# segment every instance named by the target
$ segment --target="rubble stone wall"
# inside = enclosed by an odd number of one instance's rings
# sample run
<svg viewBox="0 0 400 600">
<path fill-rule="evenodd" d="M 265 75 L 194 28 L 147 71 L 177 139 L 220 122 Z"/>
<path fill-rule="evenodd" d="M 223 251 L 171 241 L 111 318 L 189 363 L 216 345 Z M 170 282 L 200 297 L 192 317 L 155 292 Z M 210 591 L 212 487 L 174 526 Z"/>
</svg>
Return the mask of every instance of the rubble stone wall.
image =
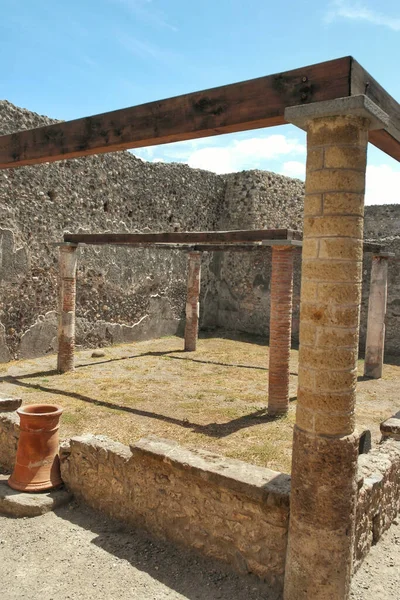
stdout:
<svg viewBox="0 0 400 600">
<path fill-rule="evenodd" d="M 63 232 L 134 232 L 215 229 L 225 186 L 224 178 L 205 171 L 193 170 L 181 164 L 146 163 L 126 151 L 109 154 L 0 171 L 0 362 L 15 357 L 32 357 L 54 351 L 56 344 L 58 249 L 54 244 L 63 240 Z M 186 293 L 187 258 L 184 252 L 110 247 L 79 247 L 77 282 L 77 345 L 94 346 L 177 333 L 182 330 Z M 0 135 L 23 129 L 50 124 L 52 120 L 13 106 L 7 102 L 0 102 Z M 204 257 L 203 296 L 213 284 L 207 268 L 209 258 Z"/>
<path fill-rule="evenodd" d="M 56 351 L 56 329 L 58 253 L 54 243 L 62 241 L 63 232 L 115 232 L 273 228 L 301 229 L 304 191 L 303 182 L 269 172 L 256 170 L 221 176 L 179 164 L 147 163 L 127 151 L 0 171 L 0 363 L 16 357 L 33 357 Z M 109 247 L 80 247 L 77 280 L 77 345 L 92 347 L 183 332 L 186 294 L 187 256 L 178 251 Z M 270 281 L 271 255 L 268 249 L 246 254 L 217 252 L 203 255 L 200 323 L 202 328 L 220 328 L 269 336 Z M 400 205 L 366 207 L 365 238 L 386 241 L 390 249 L 400 251 Z M 389 267 L 389 281 L 386 353 L 400 354 L 400 261 L 392 261 Z M 6 101 L 0 101 L 0 135 L 53 123 L 51 119 L 16 107 Z M 301 257 L 298 251 L 295 261 L 293 343 L 298 341 Z M 363 304 L 361 319 L 361 349 L 365 343 L 369 282 L 370 259 L 365 257 Z"/>
</svg>

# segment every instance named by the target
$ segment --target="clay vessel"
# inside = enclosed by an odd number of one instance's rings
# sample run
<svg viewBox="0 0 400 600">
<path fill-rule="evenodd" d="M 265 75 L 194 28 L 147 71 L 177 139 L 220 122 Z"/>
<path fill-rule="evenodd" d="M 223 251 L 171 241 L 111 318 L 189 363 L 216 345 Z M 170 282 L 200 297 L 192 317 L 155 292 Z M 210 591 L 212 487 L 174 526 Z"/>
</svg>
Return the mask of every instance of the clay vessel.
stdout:
<svg viewBox="0 0 400 600">
<path fill-rule="evenodd" d="M 63 410 L 60 406 L 43 404 L 23 406 L 16 411 L 20 417 L 20 433 L 14 470 L 8 481 L 8 485 L 15 490 L 33 492 L 48 490 L 58 486 L 62 483 L 58 454 L 59 446 L 59 420 Z"/>
</svg>

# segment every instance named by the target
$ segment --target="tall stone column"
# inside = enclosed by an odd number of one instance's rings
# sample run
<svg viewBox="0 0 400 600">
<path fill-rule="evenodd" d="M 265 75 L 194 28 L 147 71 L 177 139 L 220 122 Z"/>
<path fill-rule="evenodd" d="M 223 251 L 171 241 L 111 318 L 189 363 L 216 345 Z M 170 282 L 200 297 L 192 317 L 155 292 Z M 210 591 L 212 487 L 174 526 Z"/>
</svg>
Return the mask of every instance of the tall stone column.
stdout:
<svg viewBox="0 0 400 600">
<path fill-rule="evenodd" d="M 185 343 L 184 347 L 185 351 L 195 351 L 197 343 L 199 324 L 199 300 L 201 280 L 201 263 L 202 253 L 193 251 L 188 253 L 188 274 L 187 293 L 186 312 L 185 335 Z"/>
<path fill-rule="evenodd" d="M 59 247 L 59 310 L 58 333 L 58 357 L 57 370 L 62 373 L 73 370 L 74 366 L 75 332 L 75 310 L 76 288 L 77 245 L 64 244 Z"/>
<path fill-rule="evenodd" d="M 364 371 L 364 376 L 378 379 L 382 377 L 383 360 L 384 356 L 385 326 L 385 321 L 387 301 L 387 284 L 388 262 L 387 257 L 376 255 L 372 259 L 368 314 L 366 345 Z"/>
<path fill-rule="evenodd" d="M 345 98 L 338 102 L 329 102 L 290 108 L 285 113 L 286 120 L 307 128 L 307 160 L 302 271 L 298 398 L 293 447 L 290 520 L 284 595 L 285 600 L 344 600 L 348 598 L 352 567 L 356 497 L 356 475 L 358 451 L 358 439 L 355 433 L 355 402 L 362 275 L 364 198 L 367 142 L 370 119 L 377 120 L 375 113 L 371 114 L 369 105 L 382 112 L 363 96 L 355 98 Z"/>
<path fill-rule="evenodd" d="M 285 414 L 288 410 L 289 404 L 289 370 L 291 339 L 292 305 L 293 293 L 293 269 L 294 247 L 290 245 L 286 246 L 272 246 L 271 300 L 270 313 L 269 369 L 268 402 L 268 414 L 273 415 Z"/>
</svg>

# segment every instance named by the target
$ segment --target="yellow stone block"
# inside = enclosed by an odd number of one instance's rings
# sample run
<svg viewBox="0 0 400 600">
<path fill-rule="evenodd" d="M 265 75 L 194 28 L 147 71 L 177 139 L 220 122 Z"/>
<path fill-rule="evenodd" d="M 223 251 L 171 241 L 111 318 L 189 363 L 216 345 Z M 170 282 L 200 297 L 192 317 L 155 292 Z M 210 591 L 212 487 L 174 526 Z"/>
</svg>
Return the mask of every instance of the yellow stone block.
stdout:
<svg viewBox="0 0 400 600">
<path fill-rule="evenodd" d="M 348 144 L 354 146 L 359 146 L 366 145 L 368 141 L 368 124 L 366 118 L 347 115 L 348 116 L 341 116 L 324 117 L 310 121 L 308 129 L 308 135 L 307 142 L 309 147 L 320 146 L 325 146 L 343 144 Z"/>
<path fill-rule="evenodd" d="M 319 253 L 319 240 L 316 238 L 311 238 L 303 241 L 302 252 L 302 256 L 303 260 L 307 258 L 317 258 Z"/>
<path fill-rule="evenodd" d="M 315 389 L 315 372 L 299 364 L 298 383 L 299 388 L 313 390 Z"/>
<path fill-rule="evenodd" d="M 310 322 L 306 322 L 301 319 L 300 324 L 300 330 L 299 335 L 301 344 L 315 344 L 317 337 L 317 327 L 314 323 Z"/>
<path fill-rule="evenodd" d="M 313 323 L 318 326 L 322 327 L 336 327 L 351 328 L 358 327 L 359 319 L 359 305 L 342 305 L 328 304 L 317 302 L 314 304 L 309 302 L 301 304 L 301 323 Z M 320 335 L 318 331 L 318 340 Z"/>
<path fill-rule="evenodd" d="M 365 187 L 365 171 L 346 169 L 323 169 L 323 170 L 307 172 L 305 187 L 306 194 L 342 191 L 349 192 L 364 193 Z"/>
<path fill-rule="evenodd" d="M 359 304 L 361 301 L 361 286 L 357 283 L 317 283 L 317 300 L 323 303 L 348 304 Z"/>
<path fill-rule="evenodd" d="M 307 154 L 307 161 L 306 165 L 307 171 L 322 169 L 324 164 L 324 152 L 322 148 L 316 149 L 308 149 Z"/>
<path fill-rule="evenodd" d="M 317 298 L 317 293 L 318 283 L 311 281 L 304 280 L 302 281 L 301 290 L 301 297 L 302 301 L 308 302 L 310 301 L 312 302 L 316 302 Z"/>
<path fill-rule="evenodd" d="M 324 215 L 334 214 L 353 215 L 364 216 L 364 194 L 360 193 L 334 192 L 330 192 L 323 195 L 323 211 Z"/>
<path fill-rule="evenodd" d="M 306 346 L 300 346 L 299 360 L 304 367 L 309 367 L 315 369 L 322 369 L 326 370 L 333 369 L 354 369 L 357 363 L 357 349 L 349 348 L 330 348 L 329 351 L 325 348 Z"/>
<path fill-rule="evenodd" d="M 340 393 L 331 392 L 329 393 L 314 392 L 307 389 L 298 389 L 297 402 L 303 407 L 312 410 L 317 410 L 321 412 L 348 412 L 353 410 L 356 402 L 356 394 L 355 390 L 348 391 Z"/>
<path fill-rule="evenodd" d="M 304 205 L 304 215 L 310 216 L 317 215 L 322 215 L 322 194 L 309 194 L 305 196 Z"/>
<path fill-rule="evenodd" d="M 325 215 L 318 217 L 304 217 L 304 227 L 303 231 L 305 239 L 312 237 L 352 237 L 358 239 L 363 239 L 363 221 L 362 217 L 354 216 L 336 216 Z"/>
<path fill-rule="evenodd" d="M 314 416 L 314 432 L 324 435 L 348 435 L 354 431 L 355 427 L 355 415 L 353 411 L 349 413 L 340 414 L 330 413 L 316 413 Z"/>
<path fill-rule="evenodd" d="M 352 371 L 330 371 L 326 370 L 316 371 L 314 375 L 315 387 L 315 391 L 326 392 L 348 391 L 355 389 L 357 380 L 357 368 Z"/>
<path fill-rule="evenodd" d="M 325 347 L 328 349 L 340 347 L 350 347 L 348 348 L 358 347 L 358 340 L 359 336 L 358 331 L 358 312 L 357 315 L 357 319 L 354 327 L 352 328 L 330 327 L 318 328 L 317 333 L 317 345 L 321 348 Z"/>
<path fill-rule="evenodd" d="M 324 157 L 324 168 L 346 168 L 362 170 L 364 171 L 366 167 L 366 147 L 364 146 L 359 147 L 351 146 L 333 146 L 325 148 Z"/>
<path fill-rule="evenodd" d="M 319 258 L 326 258 L 348 260 L 362 261 L 363 257 L 363 245 L 362 240 L 351 238 L 327 238 L 320 240 L 320 247 Z"/>
<path fill-rule="evenodd" d="M 316 259 L 316 260 L 309 259 L 305 261 L 303 259 L 302 272 L 304 278 L 316 281 L 341 282 L 360 282 L 362 279 L 362 262 L 327 260 Z"/>
<path fill-rule="evenodd" d="M 296 411 L 296 426 L 303 430 L 311 432 L 315 431 L 314 430 L 314 412 L 298 404 Z"/>
</svg>

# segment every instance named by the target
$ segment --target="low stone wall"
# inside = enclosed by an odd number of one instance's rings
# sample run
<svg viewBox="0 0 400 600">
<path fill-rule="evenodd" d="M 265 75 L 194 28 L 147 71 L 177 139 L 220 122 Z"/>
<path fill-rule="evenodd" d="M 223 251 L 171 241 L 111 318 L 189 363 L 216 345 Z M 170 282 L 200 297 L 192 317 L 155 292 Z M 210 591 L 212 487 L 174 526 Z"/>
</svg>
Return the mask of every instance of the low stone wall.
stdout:
<svg viewBox="0 0 400 600">
<path fill-rule="evenodd" d="M 13 412 L 8 413 L 0 413 L 0 467 L 8 471 L 12 470 L 14 465 L 19 435 L 19 418 L 17 414 Z"/>
<path fill-rule="evenodd" d="M 156 438 L 144 438 L 130 448 L 102 436 L 86 435 L 63 441 L 60 451 L 61 467 L 63 480 L 76 497 L 93 508 L 133 526 L 145 527 L 155 535 L 198 550 L 205 554 L 229 563 L 242 572 L 252 572 L 263 578 L 278 589 L 282 587 L 285 561 L 289 513 L 290 479 L 287 475 L 200 450 L 190 451 L 173 442 Z M 359 457 L 358 500 L 354 554 L 356 570 L 373 545 L 389 527 L 400 510 L 400 442 L 388 438 L 384 443 Z M 0 466 L 10 471 L 13 467 L 19 431 L 18 418 L 14 413 L 0 414 Z"/>
<path fill-rule="evenodd" d="M 354 566 L 356 571 L 364 558 L 368 553 L 372 545 L 376 544 L 384 532 L 388 529 L 400 510 L 400 442 L 388 438 L 378 447 L 373 449 L 367 454 L 360 455 L 358 463 L 359 487 L 359 493 L 356 524 L 356 538 L 354 556 L 355 561 Z"/>
<path fill-rule="evenodd" d="M 60 453 L 62 477 L 77 498 L 117 519 L 146 528 L 157 535 L 200 550 L 205 554 L 229 562 L 242 572 L 253 572 L 277 586 L 282 584 L 286 549 L 289 507 L 290 476 L 203 451 L 192 452 L 172 442 L 155 438 L 143 439 L 130 448 L 102 437 L 88 435 L 74 438 L 63 445 Z"/>
</svg>

